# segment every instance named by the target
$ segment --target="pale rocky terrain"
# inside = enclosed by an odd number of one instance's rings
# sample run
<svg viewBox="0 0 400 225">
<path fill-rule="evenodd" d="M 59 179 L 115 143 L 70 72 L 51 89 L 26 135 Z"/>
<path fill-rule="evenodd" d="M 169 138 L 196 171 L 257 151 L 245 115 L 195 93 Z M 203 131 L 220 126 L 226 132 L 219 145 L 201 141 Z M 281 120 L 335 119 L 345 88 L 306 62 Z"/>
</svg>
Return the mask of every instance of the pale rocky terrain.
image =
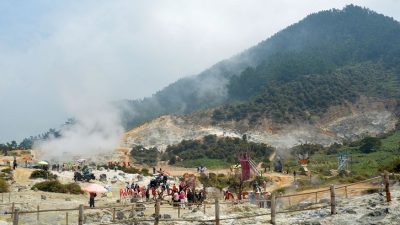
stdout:
<svg viewBox="0 0 400 225">
<path fill-rule="evenodd" d="M 331 107 L 322 117 L 314 118 L 312 122 L 300 122 L 289 124 L 277 124 L 267 119 L 260 121 L 258 125 L 250 126 L 247 121 L 229 122 L 215 124 L 210 118 L 211 112 L 201 112 L 186 116 L 169 115 L 160 117 L 131 130 L 126 133 L 121 144 L 126 147 L 130 147 L 134 145 L 142 145 L 146 147 L 156 147 L 160 150 L 164 150 L 169 145 L 176 144 L 185 139 L 199 139 L 206 135 L 212 134 L 219 136 L 240 137 L 244 134 L 248 135 L 249 140 L 256 142 L 262 142 L 278 148 L 289 148 L 300 143 L 306 142 L 327 145 L 345 140 L 353 140 L 368 135 L 376 135 L 384 133 L 394 129 L 397 119 L 395 113 L 397 107 L 395 101 L 362 97 L 356 104 L 349 103 L 339 106 Z"/>
<path fill-rule="evenodd" d="M 328 204 L 328 193 L 319 195 L 321 209 L 291 213 L 278 214 L 276 221 L 280 224 L 346 225 L 357 224 L 399 224 L 400 214 L 400 187 L 397 183 L 391 186 L 393 201 L 389 204 L 385 202 L 384 196 L 377 193 L 359 196 L 363 187 L 374 187 L 370 185 L 379 185 L 379 183 L 359 184 L 361 186 L 355 186 L 355 192 L 350 191 L 350 196 L 347 200 L 342 192 L 337 191 L 337 208 L 338 214 L 331 217 Z M 18 168 L 14 174 L 15 181 L 12 185 L 11 201 L 18 203 L 16 207 L 23 211 L 36 211 L 38 206 L 42 209 L 62 209 L 75 208 L 80 204 L 87 205 L 88 195 L 75 195 L 45 192 L 30 190 L 32 185 L 42 179 L 29 179 L 31 169 Z M 211 197 L 221 197 L 221 218 L 244 217 L 249 218 L 221 220 L 221 225 L 268 224 L 270 219 L 269 215 L 251 217 L 258 214 L 269 213 L 269 208 L 259 208 L 248 203 L 236 205 L 230 204 L 222 200 L 222 194 L 217 190 L 208 189 Z M 119 188 L 123 187 L 125 182 L 131 179 L 135 179 L 135 175 L 124 174 L 120 171 L 95 171 L 96 174 L 107 173 L 108 177 L 117 176 L 117 181 L 112 184 L 113 190 L 113 197 L 99 196 L 96 200 L 96 206 L 115 206 L 119 197 Z M 36 214 L 25 214 L 20 216 L 20 224 L 35 224 L 52 225 L 65 224 L 66 212 L 49 212 L 40 214 L 40 221 L 36 222 Z M 136 224 L 132 222 L 111 223 L 112 209 L 85 209 L 85 224 Z M 181 219 L 192 220 L 209 220 L 214 218 L 214 207 L 209 204 L 204 215 L 202 208 L 191 210 L 187 208 L 181 210 Z M 154 209 L 153 205 L 147 203 L 145 211 L 138 210 L 132 215 L 130 207 L 116 210 L 116 218 L 121 221 L 126 221 L 134 215 L 138 218 L 147 218 L 151 220 Z M 288 175 L 273 173 L 269 174 L 272 182 L 268 184 L 268 191 L 293 184 L 293 178 Z M 3 197 L 3 204 L 0 208 L 0 225 L 11 224 L 10 215 L 3 215 L 12 207 L 8 204 L 8 196 L 6 193 Z M 177 218 L 177 209 L 164 202 L 161 206 L 161 212 L 162 218 Z M 292 197 L 292 203 L 299 202 L 295 209 L 301 209 L 307 207 L 313 202 L 314 195 L 307 195 L 297 199 Z M 63 172 L 58 174 L 61 182 L 66 183 L 71 181 L 72 172 Z M 204 224 L 214 224 L 210 222 L 200 223 L 193 222 L 176 221 L 172 222 L 163 222 L 159 224 L 179 224 L 183 225 Z M 69 224 L 77 224 L 77 211 L 69 211 Z M 278 211 L 283 210 L 284 202 L 278 200 Z M 151 177 L 144 177 L 140 184 L 146 184 Z M 153 224 L 153 222 L 143 222 L 137 224 Z M 88 184 L 83 181 L 80 185 L 84 187 Z M 141 198 L 136 205 L 141 206 Z M 210 199 L 211 204 L 214 199 Z M 98 183 L 100 181 L 91 181 Z"/>
<path fill-rule="evenodd" d="M 363 196 L 353 197 L 347 199 L 343 198 L 338 200 L 337 215 L 330 215 L 330 207 L 309 211 L 286 214 L 278 214 L 277 219 L 280 223 L 278 224 L 293 224 L 332 225 L 379 225 L 400 224 L 400 203 L 399 201 L 400 193 L 398 185 L 395 191 L 392 191 L 392 203 L 386 203 L 385 197 L 377 193 Z"/>
</svg>

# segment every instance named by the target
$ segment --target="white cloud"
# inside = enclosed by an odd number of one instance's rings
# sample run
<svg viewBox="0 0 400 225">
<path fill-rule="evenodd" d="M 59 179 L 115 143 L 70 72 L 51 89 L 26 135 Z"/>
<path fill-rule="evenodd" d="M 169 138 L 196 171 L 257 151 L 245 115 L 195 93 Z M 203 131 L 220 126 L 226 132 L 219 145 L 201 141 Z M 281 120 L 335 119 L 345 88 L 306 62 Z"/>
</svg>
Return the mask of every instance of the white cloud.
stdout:
<svg viewBox="0 0 400 225">
<path fill-rule="evenodd" d="M 400 15 L 400 2 L 392 0 L 383 1 L 373 0 L 362 1 L 288 0 L 276 0 L 268 1 L 258 0 L 234 1 L 230 0 L 162 1 L 102 1 L 66 1 L 59 3 L 48 1 L 33 1 L 20 4 L 13 1 L 3 2 L 0 23 L 4 28 L 0 33 L 0 101 L 3 107 L 0 111 L 0 142 L 14 138 L 18 139 L 58 125 L 68 116 L 75 116 L 69 110 L 66 103 L 72 93 L 77 98 L 82 95 L 88 101 L 106 101 L 127 98 L 133 99 L 148 96 L 179 78 L 200 72 L 218 61 L 231 56 L 255 44 L 313 12 L 334 7 L 340 8 L 349 3 L 358 4 L 399 19 Z"/>
</svg>

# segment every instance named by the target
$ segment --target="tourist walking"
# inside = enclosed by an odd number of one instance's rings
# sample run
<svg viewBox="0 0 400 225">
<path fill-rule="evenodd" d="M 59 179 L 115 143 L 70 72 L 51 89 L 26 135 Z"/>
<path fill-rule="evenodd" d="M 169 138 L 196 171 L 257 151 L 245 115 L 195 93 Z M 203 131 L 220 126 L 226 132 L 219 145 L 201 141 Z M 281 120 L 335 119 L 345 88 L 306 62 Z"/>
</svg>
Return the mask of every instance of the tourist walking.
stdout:
<svg viewBox="0 0 400 225">
<path fill-rule="evenodd" d="M 95 198 L 97 195 L 96 193 L 90 192 L 89 195 L 90 196 L 89 199 L 89 204 L 90 208 L 94 208 L 95 206 Z"/>
<path fill-rule="evenodd" d="M 192 209 L 192 205 L 194 201 L 194 194 L 191 189 L 189 189 L 187 195 L 188 207 L 190 211 Z"/>
<path fill-rule="evenodd" d="M 17 166 L 17 162 L 16 159 L 14 159 L 13 164 L 13 170 L 15 170 Z"/>
</svg>

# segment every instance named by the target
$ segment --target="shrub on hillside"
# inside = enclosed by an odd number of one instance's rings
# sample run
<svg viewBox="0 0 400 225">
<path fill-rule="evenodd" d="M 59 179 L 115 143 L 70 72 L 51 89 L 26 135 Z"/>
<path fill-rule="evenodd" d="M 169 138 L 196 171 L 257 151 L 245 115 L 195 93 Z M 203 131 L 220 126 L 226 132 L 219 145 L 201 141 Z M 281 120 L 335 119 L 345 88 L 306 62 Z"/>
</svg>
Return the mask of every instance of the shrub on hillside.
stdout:
<svg viewBox="0 0 400 225">
<path fill-rule="evenodd" d="M 12 170 L 10 167 L 8 167 L 3 169 L 0 171 L 4 173 L 10 174 Z"/>
<path fill-rule="evenodd" d="M 47 192 L 63 193 L 78 194 L 82 194 L 83 192 L 78 184 L 74 183 L 65 184 L 61 184 L 60 182 L 56 180 L 51 180 L 53 181 L 47 181 L 36 183 L 32 188 L 32 190 L 36 189 Z"/>
<path fill-rule="evenodd" d="M 0 193 L 9 192 L 9 185 L 4 179 L 0 179 Z"/>
<path fill-rule="evenodd" d="M 176 163 L 176 156 L 175 155 L 171 155 L 169 159 L 169 160 L 168 164 L 171 165 L 177 164 Z"/>
<path fill-rule="evenodd" d="M 130 153 L 134 161 L 138 163 L 150 165 L 148 166 L 155 166 L 157 163 L 159 155 L 159 153 L 158 149 L 154 147 L 152 148 L 148 148 L 148 149 L 140 145 L 133 147 Z"/>
<path fill-rule="evenodd" d="M 51 173 L 51 172 L 44 170 L 35 170 L 35 172 L 34 170 L 30 176 L 31 179 L 40 178 L 48 179 L 53 180 L 57 179 L 57 175 Z"/>
<path fill-rule="evenodd" d="M 361 145 L 360 148 L 361 152 L 365 153 L 369 153 L 377 151 L 381 146 L 382 144 L 380 139 L 376 137 L 366 137 L 361 141 Z"/>
<path fill-rule="evenodd" d="M 217 188 L 221 190 L 229 186 L 228 182 L 229 178 L 223 174 L 218 174 L 218 175 L 214 173 L 209 173 L 209 176 L 205 175 L 207 174 L 202 173 L 198 178 L 199 181 L 206 187 L 213 187 Z"/>
<path fill-rule="evenodd" d="M 392 160 L 390 164 L 386 165 L 384 165 L 380 166 L 379 170 L 381 171 L 385 171 L 386 170 L 390 172 L 396 172 L 396 173 L 400 172 L 400 158 L 396 158 Z"/>
</svg>

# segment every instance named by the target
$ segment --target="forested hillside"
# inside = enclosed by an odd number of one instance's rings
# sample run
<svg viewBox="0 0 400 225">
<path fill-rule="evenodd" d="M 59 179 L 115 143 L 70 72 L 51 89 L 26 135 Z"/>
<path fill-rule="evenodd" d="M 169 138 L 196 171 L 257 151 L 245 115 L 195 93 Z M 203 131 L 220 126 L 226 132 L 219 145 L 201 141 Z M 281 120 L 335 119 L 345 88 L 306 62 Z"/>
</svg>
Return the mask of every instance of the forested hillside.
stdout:
<svg viewBox="0 0 400 225">
<path fill-rule="evenodd" d="M 364 63 L 346 66 L 329 73 L 321 74 L 312 74 L 295 78 L 285 82 L 281 82 L 276 80 L 269 80 L 262 88 L 260 94 L 252 96 L 248 100 L 241 103 L 228 105 L 215 110 L 213 114 L 213 119 L 218 121 L 223 120 L 240 120 L 245 118 L 249 118 L 250 123 L 255 123 L 262 117 L 272 118 L 275 122 L 286 123 L 296 120 L 310 120 L 323 114 L 330 106 L 342 104 L 346 101 L 355 102 L 360 95 L 387 98 L 391 97 L 396 98 L 400 98 L 400 86 L 398 73 L 391 69 L 386 68 L 382 63 L 376 63 L 368 62 Z"/>
<path fill-rule="evenodd" d="M 291 122 L 295 120 L 308 120 L 325 112 L 329 106 L 341 104 L 346 101 L 353 101 L 362 95 L 386 98 L 399 98 L 400 50 L 400 24 L 393 19 L 358 6 L 350 5 L 341 10 L 327 10 L 310 15 L 299 22 L 290 26 L 255 46 L 232 58 L 219 63 L 199 75 L 186 78 L 178 81 L 151 97 L 138 101 L 128 101 L 129 110 L 134 112 L 132 116 L 125 115 L 125 121 L 128 128 L 163 114 L 189 113 L 201 109 L 216 107 L 213 116 L 214 121 L 250 119 L 253 124 L 261 117 L 271 118 L 277 122 Z"/>
<path fill-rule="evenodd" d="M 342 10 L 330 10 L 311 15 L 298 23 L 287 28 L 270 39 L 277 45 L 287 45 L 282 51 L 271 56 L 256 68 L 248 68 L 238 76 L 232 77 L 228 86 L 230 100 L 237 104 L 230 104 L 214 111 L 213 120 L 240 120 L 248 117 L 253 124 L 261 117 L 271 118 L 277 122 L 290 122 L 297 119 L 306 120 L 313 116 L 317 117 L 326 111 L 330 106 L 354 101 L 362 95 L 385 98 L 399 98 L 400 54 L 400 25 L 397 21 L 369 10 L 354 6 L 348 6 Z"/>
</svg>

